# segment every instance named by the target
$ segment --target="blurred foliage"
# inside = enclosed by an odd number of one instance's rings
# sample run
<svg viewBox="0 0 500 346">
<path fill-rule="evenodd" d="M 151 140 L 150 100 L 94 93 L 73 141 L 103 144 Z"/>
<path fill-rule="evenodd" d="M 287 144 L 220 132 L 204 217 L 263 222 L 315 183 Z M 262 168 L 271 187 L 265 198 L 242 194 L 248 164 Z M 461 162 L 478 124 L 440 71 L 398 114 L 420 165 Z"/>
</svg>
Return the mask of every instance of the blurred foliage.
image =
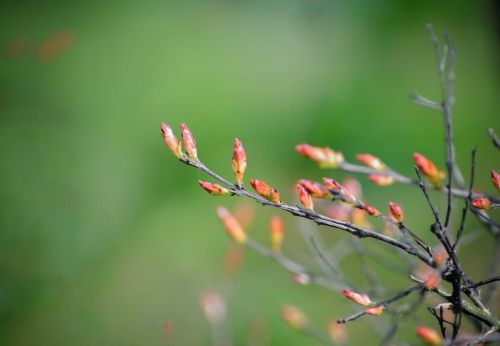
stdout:
<svg viewBox="0 0 500 346">
<path fill-rule="evenodd" d="M 219 285 L 222 257 L 229 242 L 213 213 L 219 203 L 232 206 L 236 201 L 211 198 L 196 185 L 200 174 L 180 164 L 165 150 L 159 134 L 160 121 L 189 123 L 198 141 L 200 157 L 220 174 L 230 177 L 231 140 L 237 135 L 245 145 L 249 159 L 248 177 L 259 177 L 279 187 L 286 199 L 291 200 L 293 182 L 300 177 L 345 176 L 337 172 L 322 172 L 292 151 L 295 143 L 308 142 L 341 150 L 351 161 L 355 153 L 367 151 L 380 156 L 395 169 L 412 175 L 411 153 L 418 150 L 442 165 L 444 156 L 442 120 L 437 113 L 412 104 L 407 95 L 414 90 L 438 100 L 439 92 L 432 48 L 423 24 L 433 22 L 437 31 L 449 30 L 458 50 L 456 94 L 455 135 L 460 166 L 468 172 L 471 148 L 478 146 L 478 171 L 476 187 L 492 191 L 487 172 L 499 162 L 486 134 L 487 126 L 500 127 L 499 47 L 492 1 L 335 1 L 313 0 L 271 1 L 192 1 L 160 2 L 3 2 L 0 6 L 0 42 L 4 50 L 0 57 L 0 152 L 3 162 L 0 172 L 0 345 L 199 345 L 211 343 L 210 329 L 198 306 L 199 291 Z M 323 327 L 331 319 L 350 312 L 341 298 L 318 287 L 299 287 L 291 284 L 288 274 L 269 261 L 248 252 L 243 267 L 234 279 L 228 314 L 235 345 L 246 344 L 248 324 L 261 326 L 269 345 L 316 345 L 314 341 L 300 336 L 281 322 L 277 311 L 282 303 L 295 303 Z M 361 176 L 367 199 L 384 211 L 389 200 L 395 200 L 405 207 L 409 224 L 428 240 L 432 238 L 427 230 L 432 218 L 421 195 L 415 188 L 396 186 L 383 189 L 370 186 Z M 488 269 L 481 262 L 492 252 L 490 238 L 480 229 L 481 238 L 461 252 L 473 278 L 481 279 Z M 288 242 L 284 251 L 303 261 L 295 219 L 286 218 Z M 264 241 L 270 209 L 257 209 L 251 232 Z M 361 322 L 348 326 L 353 341 L 362 345 L 372 333 Z M 400 286 L 408 284 L 381 271 L 382 279 Z M 327 241 L 334 242 L 342 236 L 322 229 Z M 173 326 L 170 337 L 162 327 L 169 320 Z M 356 277 L 358 268 L 354 259 L 348 266 Z M 471 219 L 469 231 L 479 228 Z"/>
</svg>

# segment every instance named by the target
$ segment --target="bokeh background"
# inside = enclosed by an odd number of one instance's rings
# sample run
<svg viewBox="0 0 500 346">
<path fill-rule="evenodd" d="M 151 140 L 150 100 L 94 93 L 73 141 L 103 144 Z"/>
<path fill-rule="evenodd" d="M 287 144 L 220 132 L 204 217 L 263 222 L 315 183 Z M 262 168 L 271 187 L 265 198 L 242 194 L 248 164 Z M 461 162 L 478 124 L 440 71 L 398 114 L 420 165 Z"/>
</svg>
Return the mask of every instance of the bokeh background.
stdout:
<svg viewBox="0 0 500 346">
<path fill-rule="evenodd" d="M 315 0 L 267 1 L 189 1 L 151 2 L 8 2 L 0 4 L 0 158 L 0 345 L 211 345 L 211 329 L 199 306 L 199 292 L 220 287 L 222 261 L 229 242 L 214 214 L 217 205 L 236 206 L 238 200 L 211 198 L 196 185 L 201 174 L 178 163 L 166 150 L 159 133 L 159 122 L 188 123 L 197 138 L 200 158 L 223 175 L 231 177 L 230 160 L 233 138 L 237 136 L 244 142 L 249 162 L 248 177 L 259 177 L 278 187 L 287 201 L 293 202 L 293 182 L 302 177 L 318 179 L 327 174 L 340 179 L 346 174 L 322 171 L 293 152 L 294 145 L 303 142 L 340 149 L 350 161 L 359 152 L 375 153 L 397 170 L 412 175 L 412 152 L 420 151 L 444 167 L 442 119 L 438 113 L 412 104 L 408 96 L 413 90 L 438 100 L 439 90 L 432 47 L 424 25 L 432 21 L 437 32 L 450 31 L 458 50 L 456 91 L 455 134 L 459 165 L 468 172 L 471 148 L 478 146 L 477 187 L 493 192 L 488 176 L 490 168 L 499 169 L 499 157 L 486 134 L 487 126 L 500 130 L 499 34 L 495 1 L 331 1 Z M 228 297 L 228 328 L 235 345 L 245 345 L 252 338 L 265 345 L 317 345 L 282 323 L 278 311 L 283 302 L 300 306 L 323 329 L 330 320 L 352 312 L 342 297 L 319 287 L 294 285 L 277 264 L 247 252 L 243 264 L 231 281 L 232 292 Z M 419 191 L 410 187 L 374 188 L 361 176 L 366 198 L 383 211 L 391 199 L 406 207 L 408 224 L 426 239 L 433 239 L 427 230 L 432 218 Z M 485 278 L 492 239 L 470 219 L 469 230 L 479 236 L 460 252 L 473 279 Z M 287 228 L 286 252 L 298 260 L 309 260 L 296 230 L 303 225 L 284 215 Z M 265 242 L 270 210 L 257 207 L 249 233 Z M 370 344 L 374 333 L 361 322 L 347 326 L 353 344 Z M 404 288 L 409 282 L 381 270 L 381 281 Z M 353 256 L 344 264 L 353 277 L 359 277 L 359 266 Z M 330 244 L 345 236 L 326 230 L 319 230 Z M 412 338 L 411 322 L 402 334 Z M 440 207 L 445 201 L 433 194 Z M 165 330 L 164 323 L 171 323 L 172 331 Z"/>
</svg>

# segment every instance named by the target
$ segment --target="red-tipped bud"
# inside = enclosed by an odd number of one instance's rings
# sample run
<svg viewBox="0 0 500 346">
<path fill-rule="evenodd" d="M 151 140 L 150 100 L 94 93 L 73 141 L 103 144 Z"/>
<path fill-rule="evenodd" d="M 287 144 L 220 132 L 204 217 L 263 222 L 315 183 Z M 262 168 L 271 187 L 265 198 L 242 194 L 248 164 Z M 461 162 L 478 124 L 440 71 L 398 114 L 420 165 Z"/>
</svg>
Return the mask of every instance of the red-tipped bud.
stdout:
<svg viewBox="0 0 500 346">
<path fill-rule="evenodd" d="M 180 124 L 181 134 L 182 134 L 183 142 L 185 149 L 188 155 L 191 159 L 196 161 L 198 160 L 197 153 L 196 142 L 189 128 L 184 124 Z"/>
<path fill-rule="evenodd" d="M 295 284 L 304 285 L 308 285 L 311 281 L 311 276 L 305 273 L 297 273 L 299 274 L 294 274 L 292 280 Z"/>
<path fill-rule="evenodd" d="M 363 210 L 365 210 L 370 216 L 374 216 L 375 217 L 380 215 L 380 213 L 377 209 L 370 205 L 366 204 L 363 205 Z"/>
<path fill-rule="evenodd" d="M 281 203 L 280 196 L 279 192 L 275 189 L 272 188 L 264 182 L 260 180 L 256 179 L 253 179 L 249 181 L 251 185 L 258 194 L 263 197 L 274 203 Z"/>
<path fill-rule="evenodd" d="M 380 315 L 383 311 L 384 310 L 384 306 L 377 306 L 379 307 L 375 307 L 369 308 L 365 310 L 365 314 L 369 315 L 376 316 Z"/>
<path fill-rule="evenodd" d="M 278 191 L 275 189 L 271 189 L 270 196 L 269 195 L 269 200 L 274 203 L 279 204 L 281 203 L 280 195 Z"/>
<path fill-rule="evenodd" d="M 350 221 L 351 223 L 360 227 L 366 228 L 370 228 L 371 226 L 369 222 L 367 221 L 367 217 L 365 211 L 355 208 L 356 209 L 352 209 L 350 216 Z"/>
<path fill-rule="evenodd" d="M 354 302 L 363 306 L 369 306 L 373 305 L 373 303 L 367 294 L 360 294 L 350 290 L 345 289 L 343 290 L 342 291 L 342 295 L 348 299 Z"/>
<path fill-rule="evenodd" d="M 488 198 L 484 197 L 480 197 L 482 198 L 476 198 L 471 201 L 472 206 L 477 209 L 482 209 L 487 210 L 491 208 L 491 202 Z"/>
<path fill-rule="evenodd" d="M 217 184 L 212 183 L 203 181 L 202 180 L 198 180 L 198 182 L 202 188 L 210 194 L 215 196 L 228 195 L 232 193 L 227 189 Z"/>
<path fill-rule="evenodd" d="M 402 209 L 398 204 L 391 202 L 389 202 L 389 208 L 391 216 L 399 223 L 402 223 L 404 219 L 404 214 Z"/>
<path fill-rule="evenodd" d="M 271 187 L 270 187 L 264 182 L 260 180 L 256 179 L 252 179 L 251 178 L 250 183 L 253 188 L 259 195 L 263 197 L 268 198 L 271 192 Z"/>
<path fill-rule="evenodd" d="M 316 182 L 309 180 L 302 179 L 298 181 L 298 184 L 302 185 L 311 196 L 315 198 L 324 198 L 328 195 L 328 191 L 320 184 Z"/>
<path fill-rule="evenodd" d="M 281 218 L 275 216 L 271 219 L 270 226 L 270 235 L 271 247 L 274 252 L 278 252 L 281 251 L 281 247 L 283 242 L 284 236 L 284 227 Z"/>
<path fill-rule="evenodd" d="M 424 286 L 428 289 L 433 289 L 438 287 L 440 282 L 440 278 L 439 273 L 434 270 L 430 269 L 430 271 L 428 272 L 424 281 Z"/>
<path fill-rule="evenodd" d="M 329 323 L 328 330 L 329 335 L 334 344 L 338 344 L 342 345 L 347 343 L 347 333 L 346 328 L 344 324 L 340 324 L 338 323 L 334 320 Z"/>
<path fill-rule="evenodd" d="M 235 138 L 233 144 L 232 166 L 236 179 L 237 183 L 240 184 L 242 183 L 245 171 L 247 166 L 247 162 L 246 153 L 241 142 L 240 142 L 238 138 Z"/>
<path fill-rule="evenodd" d="M 436 264 L 438 267 L 442 265 L 446 261 L 448 260 L 449 256 L 448 252 L 442 247 L 440 247 L 440 248 L 436 250 L 434 256 L 434 260 Z"/>
<path fill-rule="evenodd" d="M 217 324 L 223 321 L 226 317 L 226 303 L 223 297 L 219 293 L 215 292 L 204 292 L 200 294 L 199 299 L 202 310 L 204 312 L 205 316 L 210 323 Z"/>
<path fill-rule="evenodd" d="M 223 264 L 223 271 L 226 276 L 232 276 L 238 271 L 241 266 L 243 262 L 244 257 L 244 253 L 243 249 L 239 246 L 235 244 L 231 244 L 226 250 L 224 255 Z"/>
<path fill-rule="evenodd" d="M 301 310 L 300 310 L 296 307 L 292 305 L 286 305 L 281 308 L 281 316 L 284 321 L 291 327 L 295 329 L 301 329 L 305 326 L 307 322 L 305 316 Z"/>
<path fill-rule="evenodd" d="M 491 173 L 491 180 L 494 186 L 500 191 L 500 174 L 494 170 L 492 170 Z"/>
<path fill-rule="evenodd" d="M 301 155 L 310 159 L 317 163 L 321 168 L 336 168 L 344 162 L 344 158 L 342 152 L 336 152 L 331 149 L 327 147 L 315 147 L 308 144 L 300 144 L 295 146 L 295 150 Z"/>
<path fill-rule="evenodd" d="M 429 346 L 442 346 L 443 344 L 443 340 L 441 336 L 438 332 L 431 328 L 423 326 L 417 326 L 416 331 L 417 335 Z"/>
<path fill-rule="evenodd" d="M 305 188 L 300 184 L 296 184 L 296 191 L 298 196 L 301 203 L 306 209 L 313 210 L 314 208 L 313 202 L 311 197 Z"/>
<path fill-rule="evenodd" d="M 357 200 L 346 188 L 336 181 L 332 179 L 328 178 L 323 178 L 323 181 L 325 188 L 329 190 L 335 197 L 339 197 L 345 201 L 351 203 L 355 203 Z"/>
<path fill-rule="evenodd" d="M 386 175 L 369 175 L 367 179 L 376 185 L 381 186 L 386 186 L 390 185 L 394 183 L 394 178 L 390 176 Z"/>
<path fill-rule="evenodd" d="M 180 143 L 174 134 L 171 128 L 168 124 L 162 122 L 161 127 L 161 133 L 164 139 L 164 141 L 168 149 L 178 158 L 182 158 L 183 156 L 182 147 Z"/>
<path fill-rule="evenodd" d="M 431 183 L 432 183 L 436 186 L 442 186 L 442 181 L 445 177 L 445 173 L 437 169 L 437 168 L 433 162 L 422 155 L 418 153 L 414 153 L 413 156 L 415 164 L 421 173 L 429 179 Z"/>
<path fill-rule="evenodd" d="M 236 219 L 227 209 L 223 207 L 219 207 L 217 210 L 218 217 L 222 222 L 227 232 L 237 243 L 241 244 L 245 243 L 247 238 L 245 233 L 243 229 L 239 223 Z"/>
<path fill-rule="evenodd" d="M 357 155 L 356 156 L 357 160 L 369 167 L 376 170 L 383 170 L 385 169 L 385 165 L 379 158 L 374 156 L 370 154 L 359 154 Z"/>
</svg>

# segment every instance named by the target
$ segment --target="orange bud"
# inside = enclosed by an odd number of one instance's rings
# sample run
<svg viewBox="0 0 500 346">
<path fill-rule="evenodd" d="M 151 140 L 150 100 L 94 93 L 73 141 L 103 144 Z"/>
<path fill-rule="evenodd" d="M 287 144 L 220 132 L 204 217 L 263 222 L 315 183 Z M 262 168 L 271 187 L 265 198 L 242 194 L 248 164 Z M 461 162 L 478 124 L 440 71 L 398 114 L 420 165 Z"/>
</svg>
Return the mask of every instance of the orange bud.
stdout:
<svg viewBox="0 0 500 346">
<path fill-rule="evenodd" d="M 442 247 L 439 248 L 439 249 L 435 251 L 434 258 L 434 260 L 436 264 L 438 267 L 442 265 L 447 259 L 448 261 L 449 256 L 448 252 Z"/>
<path fill-rule="evenodd" d="M 346 188 L 336 181 L 332 179 L 328 178 L 323 178 L 323 180 L 325 188 L 329 190 L 335 197 L 339 197 L 343 199 L 347 202 L 353 203 L 357 201 L 357 200 Z"/>
<path fill-rule="evenodd" d="M 272 188 L 264 182 L 260 180 L 254 179 L 250 180 L 251 185 L 258 194 L 274 203 L 281 203 L 280 196 L 279 192 L 275 189 Z"/>
<path fill-rule="evenodd" d="M 256 179 L 252 179 L 251 178 L 250 183 L 253 188 L 259 195 L 263 197 L 268 198 L 271 192 L 271 188 L 264 182 L 260 180 Z"/>
<path fill-rule="evenodd" d="M 236 242 L 240 244 L 244 244 L 247 238 L 245 233 L 243 229 L 239 223 L 236 219 L 227 209 L 223 207 L 219 207 L 217 210 L 218 217 L 222 222 L 227 232 Z"/>
<path fill-rule="evenodd" d="M 385 165 L 379 158 L 374 156 L 370 154 L 359 154 L 357 155 L 356 156 L 357 160 L 369 167 L 376 170 L 383 170 L 385 169 Z"/>
<path fill-rule="evenodd" d="M 335 344 L 346 344 L 347 340 L 347 333 L 346 328 L 344 324 L 340 324 L 338 323 L 334 320 L 329 323 L 328 328 L 328 332 L 331 339 Z"/>
<path fill-rule="evenodd" d="M 302 329 L 306 324 L 306 319 L 303 313 L 299 309 L 292 305 L 286 305 L 281 308 L 281 316 L 284 321 L 291 327 L 295 329 Z"/>
<path fill-rule="evenodd" d="M 491 173 L 491 179 L 494 186 L 500 191 L 500 174 L 494 170 L 492 170 Z"/>
<path fill-rule="evenodd" d="M 365 314 L 369 315 L 376 316 L 380 315 L 383 311 L 384 310 L 384 306 L 377 306 L 379 307 L 375 307 L 369 308 L 365 310 Z"/>
<path fill-rule="evenodd" d="M 417 335 L 429 346 L 439 346 L 443 345 L 443 340 L 441 336 L 442 335 L 439 335 L 437 331 L 428 327 L 422 326 L 417 326 L 416 331 Z"/>
<path fill-rule="evenodd" d="M 182 158 L 183 156 L 182 148 L 180 143 L 174 134 L 171 128 L 168 124 L 162 122 L 161 127 L 161 132 L 164 139 L 164 141 L 169 150 L 178 158 Z"/>
<path fill-rule="evenodd" d="M 243 180 L 244 173 L 246 169 L 247 163 L 246 153 L 241 142 L 240 142 L 238 138 L 235 138 L 233 144 L 233 148 L 232 165 L 233 171 L 236 177 L 237 183 L 240 184 Z"/>
<path fill-rule="evenodd" d="M 328 191 L 320 184 L 316 182 L 309 180 L 302 179 L 298 181 L 298 184 L 302 185 L 311 196 L 315 198 L 323 198 L 327 196 L 328 195 Z"/>
<path fill-rule="evenodd" d="M 301 155 L 310 159 L 314 161 L 322 168 L 336 168 L 344 162 L 344 158 L 342 152 L 336 152 L 331 149 L 327 147 L 315 147 L 308 144 L 300 144 L 295 146 L 295 150 Z"/>
<path fill-rule="evenodd" d="M 427 278 L 424 281 L 424 286 L 428 289 L 433 289 L 438 287 L 439 286 L 440 278 L 439 274 L 434 270 L 430 269 L 432 270 L 427 274 Z"/>
<path fill-rule="evenodd" d="M 445 177 L 445 172 L 439 171 L 433 162 L 422 155 L 418 153 L 414 153 L 413 156 L 415 164 L 421 173 L 425 176 L 436 186 L 441 186 L 443 178 Z"/>
<path fill-rule="evenodd" d="M 376 185 L 381 186 L 386 186 L 390 185 L 394 183 L 394 178 L 390 176 L 386 175 L 369 175 L 368 177 L 368 181 L 369 180 Z"/>
<path fill-rule="evenodd" d="M 477 209 L 482 209 L 487 210 L 491 208 L 491 202 L 488 198 L 484 197 L 480 197 L 482 198 L 476 198 L 471 201 L 471 204 Z"/>
<path fill-rule="evenodd" d="M 235 244 L 231 244 L 226 250 L 224 255 L 223 264 L 223 271 L 226 276 L 231 276 L 235 274 L 240 268 L 244 258 L 244 253 L 243 249 L 239 246 Z"/>
<path fill-rule="evenodd" d="M 270 226 L 270 235 L 271 247 L 274 252 L 280 252 L 282 244 L 284 237 L 284 227 L 281 218 L 275 216 L 271 219 Z"/>
<path fill-rule="evenodd" d="M 380 213 L 377 209 L 370 205 L 364 203 L 363 208 L 370 216 L 375 216 L 375 217 L 380 215 Z"/>
<path fill-rule="evenodd" d="M 205 316 L 210 323 L 217 324 L 223 321 L 226 317 L 226 303 L 223 297 L 217 292 L 202 292 L 199 297 L 200 304 Z"/>
<path fill-rule="evenodd" d="M 180 124 L 180 127 L 183 140 L 184 146 L 189 157 L 193 160 L 198 160 L 197 153 L 196 142 L 189 128 L 184 124 Z"/>
<path fill-rule="evenodd" d="M 369 306 L 373 305 L 373 303 L 367 294 L 360 294 L 350 290 L 345 289 L 343 290 L 342 291 L 342 295 L 348 299 L 354 302 L 363 306 Z"/>
<path fill-rule="evenodd" d="M 370 228 L 371 226 L 367 219 L 365 211 L 356 208 L 351 210 L 350 221 L 351 223 L 360 227 L 366 228 Z"/>
<path fill-rule="evenodd" d="M 271 189 L 270 196 L 269 195 L 269 200 L 274 203 L 279 204 L 281 203 L 280 195 L 278 191 L 275 189 Z"/>
<path fill-rule="evenodd" d="M 295 284 L 306 285 L 307 285 L 311 282 L 311 278 L 308 274 L 304 273 L 297 273 L 299 274 L 294 274 L 292 280 Z"/>
<path fill-rule="evenodd" d="M 228 195 L 232 193 L 227 189 L 217 184 L 212 183 L 203 181 L 202 180 L 198 180 L 198 182 L 202 188 L 210 194 L 216 196 L 224 195 Z"/>
<path fill-rule="evenodd" d="M 402 223 L 404 218 L 404 214 L 402 209 L 399 205 L 395 204 L 397 203 L 389 202 L 389 209 L 392 216 L 398 223 Z"/>
<path fill-rule="evenodd" d="M 313 202 L 311 197 L 305 188 L 300 184 L 296 184 L 296 191 L 301 203 L 306 209 L 313 210 L 314 207 Z"/>
</svg>

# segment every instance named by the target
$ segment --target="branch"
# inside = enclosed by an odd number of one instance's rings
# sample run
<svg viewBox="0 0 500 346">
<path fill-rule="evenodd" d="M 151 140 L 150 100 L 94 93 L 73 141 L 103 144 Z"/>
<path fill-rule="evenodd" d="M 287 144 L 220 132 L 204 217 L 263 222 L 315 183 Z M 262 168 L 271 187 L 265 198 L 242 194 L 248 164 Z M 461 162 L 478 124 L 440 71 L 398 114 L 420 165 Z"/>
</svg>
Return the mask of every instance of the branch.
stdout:
<svg viewBox="0 0 500 346">
<path fill-rule="evenodd" d="M 387 244 L 398 248 L 419 259 L 430 266 L 434 266 L 434 261 L 431 257 L 419 250 L 405 243 L 380 233 L 370 230 L 365 229 L 350 223 L 330 218 L 326 216 L 298 207 L 291 206 L 284 203 L 273 203 L 262 197 L 246 190 L 243 186 L 239 186 L 231 183 L 206 167 L 202 162 L 193 160 L 185 155 L 180 160 L 180 161 L 201 171 L 207 174 L 230 189 L 233 194 L 239 196 L 244 196 L 252 199 L 264 206 L 269 206 L 283 210 L 299 217 L 313 221 L 317 224 L 341 230 L 360 238 L 372 238 Z"/>
</svg>

